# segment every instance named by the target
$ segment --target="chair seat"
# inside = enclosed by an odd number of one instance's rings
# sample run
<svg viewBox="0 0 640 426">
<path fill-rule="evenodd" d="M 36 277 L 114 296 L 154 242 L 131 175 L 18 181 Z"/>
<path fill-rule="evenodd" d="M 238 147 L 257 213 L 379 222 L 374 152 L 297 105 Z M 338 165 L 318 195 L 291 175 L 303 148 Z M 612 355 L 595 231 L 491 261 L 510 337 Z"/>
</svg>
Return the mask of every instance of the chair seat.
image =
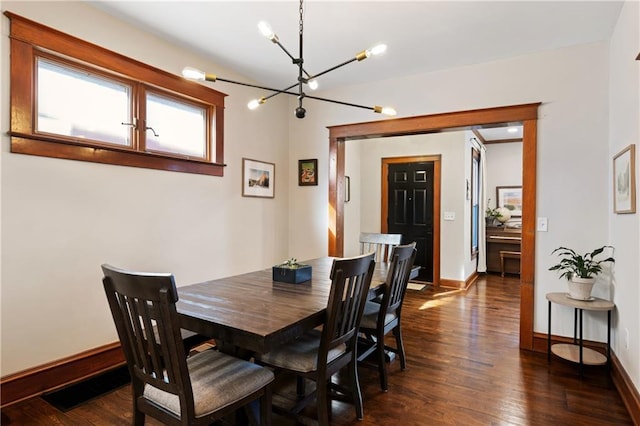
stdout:
<svg viewBox="0 0 640 426">
<path fill-rule="evenodd" d="M 378 316 L 381 306 L 379 303 L 368 301 L 365 306 L 362 319 L 360 325 L 360 329 L 376 329 L 377 325 Z M 396 318 L 395 312 L 388 312 L 385 316 L 384 324 L 387 324 Z"/>
<path fill-rule="evenodd" d="M 235 402 L 267 385 L 274 380 L 274 374 L 270 370 L 250 362 L 239 359 L 214 350 L 207 350 L 186 359 L 193 390 L 195 415 L 199 418 Z M 143 397 L 180 416 L 180 404 L 178 396 L 161 390 L 147 384 L 144 389 Z"/>
<path fill-rule="evenodd" d="M 301 372 L 305 373 L 317 370 L 317 357 L 320 344 L 321 333 L 317 330 L 313 330 L 288 343 L 265 354 L 259 355 L 257 359 L 272 366 L 286 369 L 292 371 Z M 327 357 L 327 362 L 331 362 L 342 354 L 346 352 L 346 345 L 342 344 L 330 350 Z"/>
</svg>

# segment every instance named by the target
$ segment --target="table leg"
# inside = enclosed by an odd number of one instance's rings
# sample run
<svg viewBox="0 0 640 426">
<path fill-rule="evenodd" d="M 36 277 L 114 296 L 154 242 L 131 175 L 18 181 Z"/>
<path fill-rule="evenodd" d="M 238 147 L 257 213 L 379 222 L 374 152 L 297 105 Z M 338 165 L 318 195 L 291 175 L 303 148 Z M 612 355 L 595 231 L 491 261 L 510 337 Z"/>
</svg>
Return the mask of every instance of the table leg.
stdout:
<svg viewBox="0 0 640 426">
<path fill-rule="evenodd" d="M 611 369 L 611 352 L 610 348 L 611 332 L 611 310 L 607 311 L 608 320 L 607 331 L 607 368 L 609 372 Z"/>
<path fill-rule="evenodd" d="M 583 376 L 583 311 L 584 310 L 580 309 L 579 316 L 580 325 L 579 326 L 579 334 L 580 332 L 579 341 L 579 372 L 581 379 Z"/>
<path fill-rule="evenodd" d="M 551 305 L 551 301 L 548 301 L 548 331 L 547 344 L 547 348 L 548 362 L 550 362 L 551 356 Z"/>
<path fill-rule="evenodd" d="M 578 314 L 578 309 L 576 308 L 574 308 L 574 339 L 573 343 L 576 344 L 577 344 L 577 332 Z"/>
</svg>

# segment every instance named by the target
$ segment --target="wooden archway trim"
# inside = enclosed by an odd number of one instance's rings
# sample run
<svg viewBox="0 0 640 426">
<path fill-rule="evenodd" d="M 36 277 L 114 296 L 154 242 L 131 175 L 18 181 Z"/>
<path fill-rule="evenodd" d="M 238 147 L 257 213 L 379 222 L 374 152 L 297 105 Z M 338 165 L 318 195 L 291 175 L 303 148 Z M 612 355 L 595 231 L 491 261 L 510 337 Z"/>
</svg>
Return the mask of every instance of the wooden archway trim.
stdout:
<svg viewBox="0 0 640 426">
<path fill-rule="evenodd" d="M 533 350 L 534 275 L 535 269 L 535 227 L 536 205 L 537 121 L 539 103 L 526 104 L 419 116 L 378 121 L 333 126 L 329 126 L 329 209 L 328 254 L 332 256 L 343 256 L 344 250 L 345 145 L 346 140 L 363 139 L 418 134 L 456 129 L 463 130 L 470 129 L 474 126 L 510 122 L 523 122 L 523 153 L 522 157 L 523 183 L 523 200 L 520 293 L 520 348 Z"/>
</svg>

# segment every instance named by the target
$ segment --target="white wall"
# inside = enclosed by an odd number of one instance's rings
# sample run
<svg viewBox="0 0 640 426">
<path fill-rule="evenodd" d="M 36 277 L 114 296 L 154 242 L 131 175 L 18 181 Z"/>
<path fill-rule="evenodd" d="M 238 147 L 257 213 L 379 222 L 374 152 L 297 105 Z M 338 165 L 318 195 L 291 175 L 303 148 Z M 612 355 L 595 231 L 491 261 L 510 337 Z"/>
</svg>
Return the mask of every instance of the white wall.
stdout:
<svg viewBox="0 0 640 426">
<path fill-rule="evenodd" d="M 612 195 L 608 197 L 607 203 L 609 214 L 610 244 L 616 248 L 615 278 L 612 283 L 611 294 L 617 306 L 614 316 L 614 350 L 637 388 L 640 389 L 640 304 L 640 225 L 640 191 L 638 176 L 640 169 L 640 61 L 634 60 L 640 51 L 640 3 L 636 1 L 627 1 L 624 5 L 610 44 L 609 88 L 610 92 L 609 162 L 609 178 L 607 184 L 612 187 L 612 157 L 630 144 L 636 144 L 636 214 L 613 214 Z M 629 335 L 627 350 L 626 337 L 627 331 Z"/>
<path fill-rule="evenodd" d="M 545 293 L 566 290 L 566 284 L 547 268 L 556 260 L 549 255 L 558 246 L 567 245 L 584 252 L 608 242 L 609 163 L 608 128 L 608 43 L 593 43 L 487 63 L 385 81 L 324 92 L 320 96 L 348 100 L 362 104 L 392 104 L 398 109 L 400 117 L 500 106 L 540 102 L 538 127 L 537 214 L 549 218 L 549 232 L 536 234 L 536 246 L 534 330 L 546 334 L 547 305 L 545 299 Z M 323 161 L 328 161 L 328 132 L 325 126 L 374 120 L 380 117 L 360 110 L 315 102 L 309 109 L 304 124 L 292 122 L 291 131 L 292 140 L 318 152 Z M 606 319 L 596 315 L 585 317 L 585 338 L 606 341 Z M 554 314 L 553 333 L 568 336 L 573 334 L 573 319 L 571 311 L 559 311 Z M 326 237 L 316 240 L 305 240 L 304 249 L 315 246 L 318 256 L 326 253 Z M 303 231 L 303 227 L 293 226 L 290 238 L 290 250 L 295 253 L 301 245 L 294 235 Z M 318 197 L 326 197 L 328 183 L 322 180 Z M 582 195 L 586 189 L 589 193 L 588 208 L 584 208 Z M 601 283 L 594 291 L 601 297 L 606 290 Z M 325 210 L 322 226 L 323 230 L 329 226 Z M 318 214 L 308 209 L 307 215 Z"/>
<path fill-rule="evenodd" d="M 105 262 L 132 269 L 175 273 L 178 286 L 266 267 L 288 257 L 289 178 L 291 169 L 286 114 L 287 100 L 277 98 L 254 115 L 246 110 L 246 102 L 256 95 L 250 89 L 220 84 L 215 88 L 227 93 L 225 115 L 225 177 L 216 177 L 106 165 L 9 153 L 8 120 L 2 113 L 1 143 L 2 263 L 2 327 L 1 376 L 100 346 L 118 340 L 102 288 L 100 265 Z M 177 47 L 111 18 L 82 2 L 2 2 L 2 8 L 159 68 L 178 74 L 188 64 L 235 78 L 242 78 Z M 241 157 L 247 157 L 276 163 L 275 199 L 245 198 L 241 196 Z M 2 111 L 8 112 L 9 22 L 2 15 Z"/>
<path fill-rule="evenodd" d="M 513 142 L 509 143 L 486 144 L 487 180 L 486 178 L 488 197 L 491 201 L 490 206 L 495 208 L 497 204 L 496 191 L 496 186 L 522 186 L 522 142 Z"/>
<path fill-rule="evenodd" d="M 349 141 L 345 144 L 351 149 L 351 145 L 357 146 L 352 154 L 359 155 L 359 164 L 360 174 L 350 168 L 352 161 L 348 156 L 346 160 L 345 173 L 351 177 L 352 199 L 358 198 L 360 204 L 359 223 L 347 216 L 352 212 L 345 208 L 345 255 L 358 252 L 358 232 L 381 232 L 381 164 L 382 158 L 441 155 L 441 213 L 445 211 L 454 212 L 456 216 L 456 221 L 444 221 L 441 216 L 441 278 L 460 281 L 465 279 L 465 263 L 470 255 L 470 248 L 465 249 L 465 225 L 468 221 L 468 212 L 465 203 L 465 178 L 470 162 L 465 162 L 465 132 L 446 132 L 444 133 Z M 360 192 L 353 192 L 356 185 Z M 347 219 L 351 223 L 349 228 L 346 224 Z"/>
</svg>

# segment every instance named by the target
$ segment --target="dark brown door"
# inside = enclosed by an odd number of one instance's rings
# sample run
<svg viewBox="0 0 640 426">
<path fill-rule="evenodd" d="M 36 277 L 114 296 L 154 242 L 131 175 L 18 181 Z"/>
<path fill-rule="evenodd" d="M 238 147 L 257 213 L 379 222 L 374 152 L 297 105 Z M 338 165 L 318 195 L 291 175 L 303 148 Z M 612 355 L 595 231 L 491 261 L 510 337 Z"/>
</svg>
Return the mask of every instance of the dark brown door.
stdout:
<svg viewBox="0 0 640 426">
<path fill-rule="evenodd" d="M 388 181 L 388 233 L 402 233 L 404 243 L 416 242 L 417 252 L 415 264 L 420 266 L 420 273 L 417 279 L 423 281 L 433 282 L 433 246 L 434 228 L 433 220 L 434 198 L 434 162 L 425 162 L 403 163 L 389 164 Z"/>
</svg>

